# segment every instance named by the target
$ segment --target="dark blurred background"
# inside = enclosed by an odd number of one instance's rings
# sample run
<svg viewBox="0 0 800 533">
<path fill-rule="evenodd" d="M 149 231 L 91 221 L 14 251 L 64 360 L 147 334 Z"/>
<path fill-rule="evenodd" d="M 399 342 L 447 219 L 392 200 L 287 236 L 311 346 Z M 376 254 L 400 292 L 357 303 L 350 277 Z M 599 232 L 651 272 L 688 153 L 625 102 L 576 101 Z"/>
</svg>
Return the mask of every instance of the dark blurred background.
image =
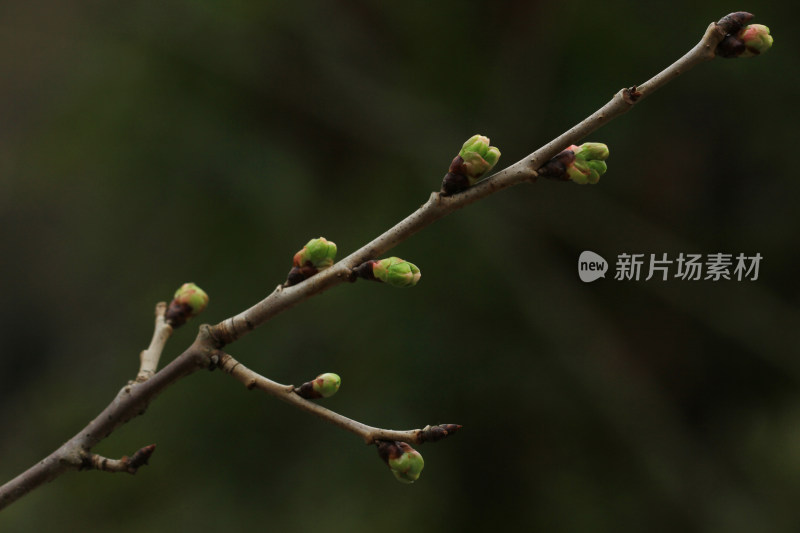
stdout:
<svg viewBox="0 0 800 533">
<path fill-rule="evenodd" d="M 621 87 L 643 82 L 695 45 L 710 21 L 744 8 L 770 27 L 777 45 L 762 58 L 714 61 L 691 71 L 588 139 L 610 144 L 609 171 L 595 187 L 545 181 L 504 191 L 440 221 L 393 251 L 420 266 L 424 278 L 413 291 L 363 283 L 338 287 L 274 319 L 229 350 L 245 364 L 278 381 L 297 384 L 327 370 L 343 376 L 342 390 L 325 405 L 369 424 L 400 429 L 445 422 L 465 424 L 458 437 L 421 447 L 427 466 L 418 484 L 403 486 L 360 440 L 216 373 L 200 373 L 176 385 L 94 451 L 116 458 L 155 441 L 159 449 L 137 476 L 71 472 L 0 514 L 0 531 L 223 531 L 257 527 L 288 531 L 478 531 L 517 528 L 555 532 L 790 532 L 800 521 L 800 379 L 798 263 L 800 177 L 796 164 L 798 45 L 794 18 L 777 2 L 575 2 L 129 2 L 2 2 L 0 13 L 0 481 L 8 480 L 56 448 L 102 409 L 138 369 L 138 355 L 151 339 L 154 306 L 187 280 L 196 282 L 212 296 L 202 320 L 215 323 L 258 301 L 285 278 L 293 254 L 310 238 L 325 235 L 347 255 L 426 201 L 463 141 L 475 133 L 487 134 L 503 152 L 500 167 L 515 162 L 597 109 Z M 600 281 L 584 285 L 576 275 L 577 257 L 590 249 L 613 261 L 619 253 L 760 253 L 763 257 L 758 281 Z M 176 332 L 163 357 L 168 361 L 192 342 L 199 320 Z"/>
</svg>

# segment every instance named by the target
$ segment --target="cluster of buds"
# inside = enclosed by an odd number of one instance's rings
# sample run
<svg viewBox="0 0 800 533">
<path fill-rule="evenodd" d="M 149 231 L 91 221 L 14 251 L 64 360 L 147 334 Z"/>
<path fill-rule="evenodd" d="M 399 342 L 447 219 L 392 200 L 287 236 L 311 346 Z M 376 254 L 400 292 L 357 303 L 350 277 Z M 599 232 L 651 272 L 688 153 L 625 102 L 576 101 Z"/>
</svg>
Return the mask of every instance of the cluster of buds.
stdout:
<svg viewBox="0 0 800 533">
<path fill-rule="evenodd" d="M 165 315 L 165 320 L 174 328 L 180 327 L 189 319 L 197 315 L 205 309 L 209 301 L 208 295 L 194 283 L 185 283 L 174 293 L 174 298 L 169 305 Z"/>
<path fill-rule="evenodd" d="M 333 396 L 338 390 L 341 384 L 341 380 L 340 376 L 334 373 L 325 373 L 318 376 L 313 380 L 304 383 L 299 387 L 295 388 L 294 392 L 303 398 L 307 399 L 326 398 Z"/>
<path fill-rule="evenodd" d="M 380 260 L 371 260 L 363 263 L 354 269 L 351 281 L 355 281 L 359 277 L 365 279 L 383 282 L 398 288 L 411 287 L 417 284 L 421 276 L 420 269 L 413 264 L 396 257 L 392 257 Z"/>
<path fill-rule="evenodd" d="M 326 240 L 323 236 L 309 241 L 303 248 L 294 255 L 292 268 L 289 272 L 285 285 L 288 286 L 297 284 L 325 269 L 333 265 L 337 250 L 336 244 L 331 241 Z"/>
<path fill-rule="evenodd" d="M 497 147 L 490 146 L 490 138 L 480 135 L 475 135 L 465 142 L 459 153 L 452 162 L 449 169 L 442 182 L 442 193 L 446 195 L 454 194 L 467 189 L 488 172 L 497 162 L 501 154 Z"/>
<path fill-rule="evenodd" d="M 768 27 L 760 24 L 744 25 L 754 18 L 752 14 L 745 12 L 738 12 L 725 16 L 718 24 L 728 32 L 716 49 L 716 55 L 725 58 L 752 57 L 765 52 L 772 46 L 773 40 Z"/>
<path fill-rule="evenodd" d="M 537 171 L 540 176 L 564 180 L 571 180 L 579 184 L 596 184 L 600 178 L 607 170 L 607 166 L 605 162 L 609 155 L 608 147 L 601 143 L 587 142 L 580 146 L 572 145 L 555 156 Z"/>
<path fill-rule="evenodd" d="M 424 467 L 424 461 L 420 453 L 405 442 L 393 441 L 379 441 L 377 445 L 378 453 L 381 458 L 389 467 L 396 478 L 403 483 L 412 483 L 418 479 Z"/>
</svg>

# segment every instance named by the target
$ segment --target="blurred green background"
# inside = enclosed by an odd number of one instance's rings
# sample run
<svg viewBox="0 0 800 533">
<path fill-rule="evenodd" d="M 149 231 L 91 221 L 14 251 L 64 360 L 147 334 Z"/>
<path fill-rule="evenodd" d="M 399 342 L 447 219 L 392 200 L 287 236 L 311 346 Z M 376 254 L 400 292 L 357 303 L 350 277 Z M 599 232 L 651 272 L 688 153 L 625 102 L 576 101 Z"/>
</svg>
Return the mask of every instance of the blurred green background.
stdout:
<svg viewBox="0 0 800 533">
<path fill-rule="evenodd" d="M 394 250 L 424 272 L 420 285 L 405 291 L 363 282 L 337 288 L 280 316 L 229 349 L 243 363 L 278 381 L 297 384 L 327 370 L 340 373 L 344 386 L 326 405 L 369 424 L 401 429 L 445 422 L 465 424 L 458 437 L 420 447 L 427 464 L 420 482 L 405 487 L 359 439 L 240 385 L 221 373 L 201 373 L 179 383 L 94 451 L 118 458 L 154 441 L 159 449 L 137 476 L 73 472 L 23 498 L 0 515 L 1 531 L 152 532 L 269 529 L 288 531 L 480 531 L 516 528 L 553 532 L 790 532 L 800 521 L 800 378 L 798 264 L 800 182 L 796 165 L 798 45 L 794 19 L 781 2 L 576 2 L 131 2 L 2 2 L 0 16 L 0 481 L 10 479 L 74 435 L 134 374 L 152 333 L 153 307 L 185 281 L 195 281 L 212 296 L 202 320 L 215 323 L 257 302 L 285 278 L 293 254 L 310 238 L 324 234 L 348 254 L 426 201 L 463 141 L 475 133 L 487 134 L 502 151 L 501 166 L 517 161 L 602 105 L 621 87 L 643 82 L 692 47 L 710 22 L 733 10 L 748 9 L 771 28 L 777 45 L 762 58 L 712 61 L 685 75 L 588 139 L 610 144 L 609 172 L 596 187 L 546 181 L 502 192 L 446 218 Z M 593 250 L 613 262 L 618 253 L 759 253 L 764 257 L 758 281 L 578 281 L 575 262 L 582 250 Z M 197 323 L 189 323 L 168 344 L 165 361 L 180 353 L 195 337 Z"/>
</svg>

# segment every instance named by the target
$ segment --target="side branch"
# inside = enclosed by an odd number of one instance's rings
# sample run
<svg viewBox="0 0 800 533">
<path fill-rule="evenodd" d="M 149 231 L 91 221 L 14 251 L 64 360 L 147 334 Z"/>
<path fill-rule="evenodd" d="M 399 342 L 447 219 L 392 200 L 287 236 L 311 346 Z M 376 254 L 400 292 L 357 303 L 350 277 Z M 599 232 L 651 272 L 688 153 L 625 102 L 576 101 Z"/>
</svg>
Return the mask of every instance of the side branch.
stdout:
<svg viewBox="0 0 800 533">
<path fill-rule="evenodd" d="M 453 424 L 438 426 L 427 426 L 422 429 L 399 431 L 372 427 L 342 415 L 304 398 L 297 394 L 293 385 L 284 385 L 273 381 L 261 375 L 246 367 L 229 354 L 221 352 L 219 360 L 219 366 L 221 370 L 230 375 L 249 389 L 259 389 L 283 401 L 301 409 L 356 435 L 362 438 L 366 444 L 373 444 L 379 441 L 398 441 L 413 444 L 419 444 L 439 440 L 451 434 L 461 427 Z"/>
<path fill-rule="evenodd" d="M 155 312 L 156 316 L 154 333 L 149 347 L 140 353 L 140 369 L 135 380 L 137 382 L 144 382 L 155 374 L 157 370 L 161 354 L 167 341 L 170 337 L 173 331 L 173 327 L 166 321 L 165 316 L 167 310 L 167 306 L 166 302 L 159 302 L 156 306 Z"/>
</svg>

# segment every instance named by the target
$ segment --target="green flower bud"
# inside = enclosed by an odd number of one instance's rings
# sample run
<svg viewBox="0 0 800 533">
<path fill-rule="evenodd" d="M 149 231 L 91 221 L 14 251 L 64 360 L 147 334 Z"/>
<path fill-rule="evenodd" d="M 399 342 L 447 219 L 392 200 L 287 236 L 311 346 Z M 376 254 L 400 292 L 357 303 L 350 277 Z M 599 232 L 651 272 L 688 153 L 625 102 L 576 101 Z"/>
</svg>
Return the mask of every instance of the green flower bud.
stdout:
<svg viewBox="0 0 800 533">
<path fill-rule="evenodd" d="M 293 259 L 294 266 L 301 267 L 309 263 L 318 270 L 322 270 L 333 265 L 337 251 L 336 244 L 327 240 L 323 237 L 310 240 L 304 247 L 304 248 L 296 253 Z"/>
<path fill-rule="evenodd" d="M 488 137 L 480 135 L 475 135 L 464 143 L 459 153 L 463 161 L 460 173 L 464 175 L 468 178 L 470 185 L 473 184 L 496 164 L 501 154 L 498 148 L 490 146 L 490 141 Z"/>
<path fill-rule="evenodd" d="M 208 295 L 194 283 L 184 283 L 175 293 L 174 298 L 166 311 L 165 318 L 174 328 L 181 327 L 188 319 L 197 315 L 205 309 L 209 301 Z"/>
<path fill-rule="evenodd" d="M 387 464 L 396 478 L 401 482 L 410 484 L 418 479 L 424 467 L 424 461 L 420 453 L 404 442 L 379 441 L 378 446 L 378 452 L 381 457 Z"/>
<path fill-rule="evenodd" d="M 743 25 L 754 17 L 748 13 L 743 12 L 733 15 L 743 15 L 726 26 L 729 32 L 716 48 L 716 55 L 726 58 L 751 57 L 766 52 L 774 43 L 768 27 L 760 24 L 754 24 L 746 26 Z"/>
<path fill-rule="evenodd" d="M 174 298 L 179 302 L 188 304 L 191 308 L 192 316 L 195 316 L 205 309 L 209 301 L 208 295 L 194 283 L 185 283 L 178 289 L 174 295 Z"/>
<path fill-rule="evenodd" d="M 336 244 L 331 241 L 326 240 L 323 236 L 319 238 L 310 240 L 303 248 L 294 255 L 293 260 L 293 266 L 287 277 L 286 286 L 294 285 L 299 283 L 321 271 L 333 265 L 337 250 Z"/>
<path fill-rule="evenodd" d="M 607 169 L 607 165 L 604 161 L 609 155 L 608 147 L 604 144 L 600 143 L 587 142 L 580 146 L 571 145 L 568 149 L 574 152 L 575 156 L 574 161 L 566 166 L 566 172 L 569 179 L 579 184 L 594 184 L 598 182 L 601 175 L 605 173 Z"/>
<path fill-rule="evenodd" d="M 576 158 L 582 158 L 586 160 L 604 160 L 608 158 L 609 152 L 607 145 L 602 143 L 590 142 L 585 142 L 575 151 Z"/>
<path fill-rule="evenodd" d="M 753 24 L 746 27 L 739 33 L 738 37 L 743 41 L 745 48 L 744 52 L 739 57 L 751 57 L 765 52 L 773 45 L 773 38 L 768 27 L 760 24 Z"/>
<path fill-rule="evenodd" d="M 338 390 L 341 384 L 341 380 L 340 376 L 334 373 L 325 373 L 318 376 L 312 382 L 313 390 L 318 393 L 320 397 L 327 398 L 333 396 Z"/>
<path fill-rule="evenodd" d="M 459 155 L 463 157 L 468 152 L 477 152 L 481 155 L 484 155 L 489 148 L 490 141 L 488 137 L 477 134 L 467 140 L 463 145 Z"/>
<path fill-rule="evenodd" d="M 420 270 L 413 264 L 396 257 L 391 257 L 377 261 L 372 264 L 372 273 L 376 279 L 398 288 L 409 287 L 416 285 L 421 276 Z"/>
<path fill-rule="evenodd" d="M 442 192 L 447 195 L 457 193 L 465 190 L 493 168 L 498 161 L 501 154 L 498 148 L 489 145 L 490 141 L 488 137 L 480 135 L 475 135 L 464 143 L 459 153 L 452 162 L 442 184 Z"/>
<path fill-rule="evenodd" d="M 299 387 L 294 388 L 294 392 L 305 399 L 326 398 L 333 396 L 339 389 L 341 383 L 341 379 L 336 373 L 325 373 L 318 376 L 314 380 L 304 383 Z"/>
</svg>

